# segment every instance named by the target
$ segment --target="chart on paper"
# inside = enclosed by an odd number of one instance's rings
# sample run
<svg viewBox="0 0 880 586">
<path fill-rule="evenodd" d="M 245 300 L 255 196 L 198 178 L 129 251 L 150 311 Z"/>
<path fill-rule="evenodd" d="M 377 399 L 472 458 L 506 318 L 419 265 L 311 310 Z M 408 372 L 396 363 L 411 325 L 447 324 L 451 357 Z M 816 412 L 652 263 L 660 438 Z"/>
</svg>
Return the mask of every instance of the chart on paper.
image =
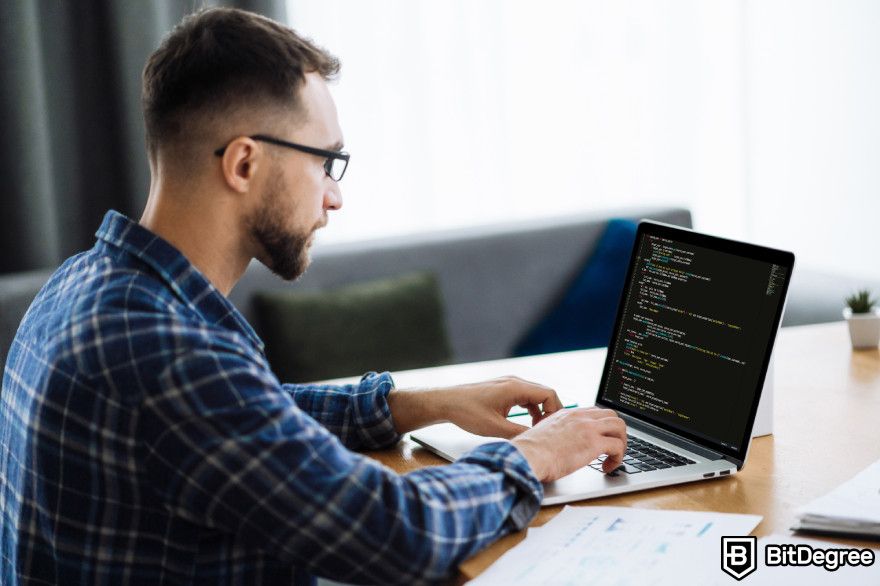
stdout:
<svg viewBox="0 0 880 586">
<path fill-rule="evenodd" d="M 717 568 L 717 553 L 721 535 L 746 535 L 761 521 L 759 516 L 701 512 L 633 509 L 622 507 L 567 507 L 543 527 L 530 529 L 526 540 L 509 551 L 479 577 L 470 583 L 476 585 L 504 583 L 509 586 L 520 584 L 590 586 L 613 584 L 617 586 L 682 583 L 682 562 L 693 559 L 696 549 L 704 550 Z"/>
</svg>

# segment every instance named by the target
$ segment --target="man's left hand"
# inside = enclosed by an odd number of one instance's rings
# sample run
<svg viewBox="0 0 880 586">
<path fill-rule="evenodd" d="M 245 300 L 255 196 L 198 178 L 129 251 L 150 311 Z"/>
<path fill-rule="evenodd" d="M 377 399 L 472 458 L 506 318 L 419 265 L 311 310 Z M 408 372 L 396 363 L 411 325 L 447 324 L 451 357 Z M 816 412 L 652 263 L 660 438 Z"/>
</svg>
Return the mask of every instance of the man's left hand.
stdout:
<svg viewBox="0 0 880 586">
<path fill-rule="evenodd" d="M 528 410 L 534 426 L 547 416 L 563 408 L 557 393 L 551 388 L 513 376 L 505 376 L 484 382 L 420 391 L 394 390 L 388 397 L 389 403 L 398 433 L 404 433 L 430 424 L 449 421 L 474 434 L 492 437 L 512 438 L 529 428 L 506 418 L 511 408 L 518 405 Z"/>
</svg>

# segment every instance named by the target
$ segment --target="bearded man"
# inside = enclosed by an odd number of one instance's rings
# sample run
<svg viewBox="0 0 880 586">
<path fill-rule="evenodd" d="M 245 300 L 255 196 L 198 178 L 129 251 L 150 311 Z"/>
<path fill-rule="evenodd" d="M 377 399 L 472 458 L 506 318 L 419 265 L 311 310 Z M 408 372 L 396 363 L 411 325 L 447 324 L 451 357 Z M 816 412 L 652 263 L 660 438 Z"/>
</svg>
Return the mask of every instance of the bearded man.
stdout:
<svg viewBox="0 0 880 586">
<path fill-rule="evenodd" d="M 0 544 L 3 584 L 310 584 L 316 575 L 352 582 L 417 584 L 447 579 L 461 561 L 503 535 L 527 526 L 541 505 L 542 483 L 563 476 L 605 453 L 607 471 L 619 465 L 625 445 L 625 425 L 612 411 L 592 409 L 563 410 L 555 391 L 511 376 L 483 383 L 416 391 L 397 389 L 389 373 L 368 373 L 356 384 L 344 386 L 282 384 L 271 371 L 258 336 L 226 297 L 254 257 L 285 279 L 295 279 L 307 268 L 313 236 L 343 204 L 339 185 L 349 161 L 327 81 L 338 72 L 338 60 L 293 31 L 258 15 L 231 9 L 209 9 L 184 18 L 149 59 L 143 73 L 143 106 L 152 183 L 147 204 L 139 223 L 111 210 L 102 221 L 94 247 L 65 261 L 40 292 L 22 322 L 8 356 L 0 406 Z M 478 434 L 514 439 L 481 446 L 452 464 L 399 475 L 356 451 L 391 446 L 407 431 L 448 420 Z M 504 418 L 516 404 L 528 406 L 536 425 L 529 430 Z"/>
</svg>

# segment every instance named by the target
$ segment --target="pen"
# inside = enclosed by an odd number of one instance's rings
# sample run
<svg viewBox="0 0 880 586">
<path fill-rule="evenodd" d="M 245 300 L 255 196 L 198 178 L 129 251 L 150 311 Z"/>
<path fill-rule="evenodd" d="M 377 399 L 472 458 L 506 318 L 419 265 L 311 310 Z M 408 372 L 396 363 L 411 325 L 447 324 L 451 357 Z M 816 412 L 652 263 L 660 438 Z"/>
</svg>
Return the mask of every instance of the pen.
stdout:
<svg viewBox="0 0 880 586">
<path fill-rule="evenodd" d="M 508 418 L 512 417 L 516 417 L 520 416 L 529 415 L 529 411 L 521 411 L 523 412 L 519 412 L 507 415 Z M 577 402 L 566 405 L 564 405 L 563 408 L 566 409 L 574 408 L 578 406 Z"/>
</svg>

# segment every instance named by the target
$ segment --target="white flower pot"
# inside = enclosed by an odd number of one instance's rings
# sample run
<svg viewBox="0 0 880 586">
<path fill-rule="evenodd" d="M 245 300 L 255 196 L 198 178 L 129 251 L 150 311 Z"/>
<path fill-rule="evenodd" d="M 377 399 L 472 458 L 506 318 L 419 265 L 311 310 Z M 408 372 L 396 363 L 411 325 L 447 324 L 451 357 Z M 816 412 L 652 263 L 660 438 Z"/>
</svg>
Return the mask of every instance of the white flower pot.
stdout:
<svg viewBox="0 0 880 586">
<path fill-rule="evenodd" d="M 852 345 L 854 349 L 877 348 L 880 343 L 880 315 L 876 312 L 861 314 L 853 314 L 850 308 L 845 308 L 842 313 L 849 325 L 849 329 Z"/>
</svg>

